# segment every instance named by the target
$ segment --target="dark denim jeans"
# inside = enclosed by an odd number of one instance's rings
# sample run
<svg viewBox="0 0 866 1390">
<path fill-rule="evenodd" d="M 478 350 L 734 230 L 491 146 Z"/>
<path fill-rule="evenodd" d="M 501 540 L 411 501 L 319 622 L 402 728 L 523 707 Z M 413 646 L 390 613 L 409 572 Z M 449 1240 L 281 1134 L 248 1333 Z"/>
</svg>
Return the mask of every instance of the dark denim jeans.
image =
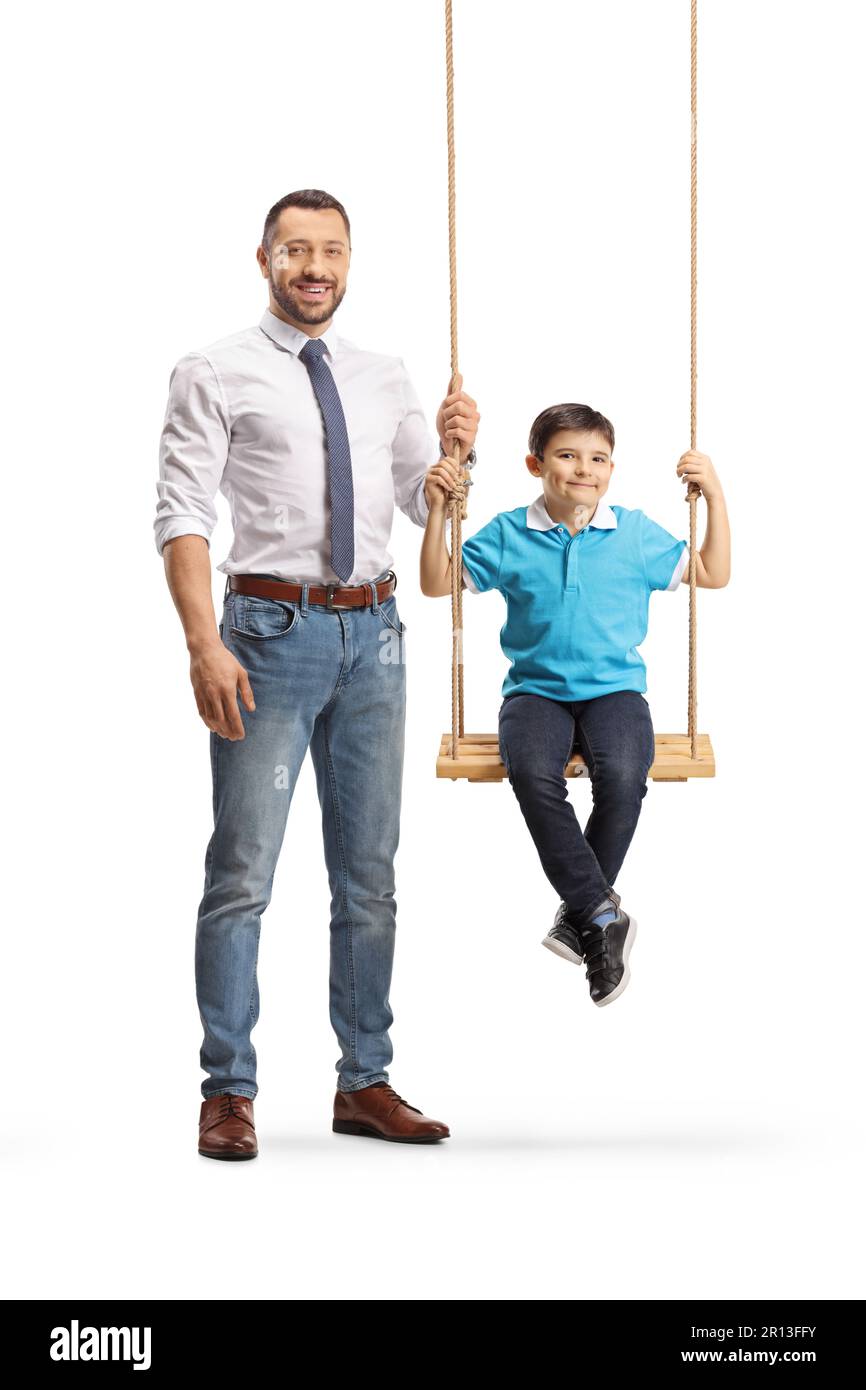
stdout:
<svg viewBox="0 0 866 1390">
<path fill-rule="evenodd" d="M 654 731 L 648 702 L 641 693 L 625 689 L 585 701 L 562 702 L 529 693 L 506 696 L 499 711 L 499 752 L 548 879 L 571 911 L 579 912 L 594 906 L 612 888 L 633 837 L 647 789 L 647 777 L 655 755 Z M 593 808 L 583 832 L 568 797 L 564 769 L 574 749 L 585 758 L 591 781 Z"/>
</svg>

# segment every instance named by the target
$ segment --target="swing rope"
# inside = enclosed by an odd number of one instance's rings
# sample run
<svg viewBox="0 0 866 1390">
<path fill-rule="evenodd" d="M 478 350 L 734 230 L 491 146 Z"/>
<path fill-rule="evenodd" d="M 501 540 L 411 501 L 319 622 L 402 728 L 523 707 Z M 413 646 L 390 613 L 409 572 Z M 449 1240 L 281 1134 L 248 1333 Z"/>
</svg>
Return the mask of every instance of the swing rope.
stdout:
<svg viewBox="0 0 866 1390">
<path fill-rule="evenodd" d="M 452 685 L 452 713 L 451 758 L 458 758 L 459 740 L 464 734 L 464 701 L 462 652 L 463 612 L 462 520 L 468 516 L 464 492 L 464 497 L 453 497 L 449 504 L 451 529 Z M 446 0 L 445 9 L 447 146 L 448 152 L 448 191 L 451 367 L 449 394 L 454 390 L 458 370 L 457 293 L 454 115 L 454 86 L 451 0 Z M 461 442 L 454 439 L 452 452 L 457 464 L 461 466 Z"/>
<path fill-rule="evenodd" d="M 690 448 L 695 451 L 697 436 L 697 0 L 691 0 L 691 194 L 691 353 Z M 697 761 L 697 610 L 696 597 L 697 499 L 701 494 L 697 484 L 690 481 L 686 496 L 690 509 L 689 529 L 690 543 L 689 584 L 689 657 L 688 686 L 688 734 L 691 745 L 691 758 Z"/>
<path fill-rule="evenodd" d="M 448 513 L 451 525 L 452 693 L 452 723 L 450 757 L 456 760 L 459 754 L 459 740 L 464 734 L 464 699 L 462 651 L 463 611 L 462 522 L 468 515 L 465 496 L 450 499 Z M 691 0 L 691 168 L 690 193 L 691 258 L 690 447 L 695 451 L 697 436 L 697 0 Z M 449 394 L 454 390 L 458 367 L 454 108 L 452 0 L 445 0 L 446 105 L 447 119 L 451 374 Z M 701 495 L 699 485 L 690 481 L 686 497 L 690 508 L 688 726 L 692 760 L 697 760 L 697 615 L 696 594 L 697 498 Z M 461 442 L 454 440 L 452 455 L 461 467 Z"/>
</svg>

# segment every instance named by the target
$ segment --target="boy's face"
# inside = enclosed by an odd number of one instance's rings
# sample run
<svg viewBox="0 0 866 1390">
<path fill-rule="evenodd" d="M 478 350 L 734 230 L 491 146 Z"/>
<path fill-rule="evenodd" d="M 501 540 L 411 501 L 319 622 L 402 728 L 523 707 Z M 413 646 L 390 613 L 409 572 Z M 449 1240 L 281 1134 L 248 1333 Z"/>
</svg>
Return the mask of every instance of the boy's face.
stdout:
<svg viewBox="0 0 866 1390">
<path fill-rule="evenodd" d="M 539 461 L 534 455 L 527 455 L 526 462 L 529 472 L 542 480 L 545 501 L 550 515 L 560 521 L 579 507 L 587 507 L 591 517 L 599 500 L 607 490 L 614 465 L 606 439 L 598 433 L 573 430 L 561 430 L 552 435 L 545 449 L 543 460 Z"/>
</svg>

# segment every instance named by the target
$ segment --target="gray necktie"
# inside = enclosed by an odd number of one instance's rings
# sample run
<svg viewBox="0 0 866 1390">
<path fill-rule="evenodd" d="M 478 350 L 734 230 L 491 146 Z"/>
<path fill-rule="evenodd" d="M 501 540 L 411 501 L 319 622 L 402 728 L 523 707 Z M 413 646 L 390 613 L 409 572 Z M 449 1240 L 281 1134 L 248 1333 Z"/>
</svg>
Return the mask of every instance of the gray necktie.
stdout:
<svg viewBox="0 0 866 1390">
<path fill-rule="evenodd" d="M 307 369 L 321 410 L 325 428 L 329 475 L 329 495 L 331 510 L 331 567 L 341 580 L 347 581 L 354 568 L 354 501 L 351 456 L 345 419 L 339 395 L 330 369 L 323 359 L 325 345 L 320 339 L 310 338 L 298 356 Z"/>
</svg>

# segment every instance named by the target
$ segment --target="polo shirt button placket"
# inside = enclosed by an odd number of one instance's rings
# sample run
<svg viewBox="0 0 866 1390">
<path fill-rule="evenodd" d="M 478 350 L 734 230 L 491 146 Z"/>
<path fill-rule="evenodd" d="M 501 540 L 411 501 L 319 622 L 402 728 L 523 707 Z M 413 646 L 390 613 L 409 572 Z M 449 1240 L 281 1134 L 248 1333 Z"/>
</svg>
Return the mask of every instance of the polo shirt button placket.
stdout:
<svg viewBox="0 0 866 1390">
<path fill-rule="evenodd" d="M 566 572 L 566 591 L 575 591 L 579 590 L 578 573 L 578 547 L 583 531 L 578 531 L 574 537 L 569 536 L 566 546 L 567 567 Z"/>
<path fill-rule="evenodd" d="M 566 575 L 564 583 L 564 588 L 567 592 L 568 586 L 568 562 L 569 558 L 568 547 L 568 539 L 565 526 L 559 525 L 556 528 L 557 533 L 562 537 L 566 537 L 563 543 L 564 555 L 566 566 Z"/>
</svg>

